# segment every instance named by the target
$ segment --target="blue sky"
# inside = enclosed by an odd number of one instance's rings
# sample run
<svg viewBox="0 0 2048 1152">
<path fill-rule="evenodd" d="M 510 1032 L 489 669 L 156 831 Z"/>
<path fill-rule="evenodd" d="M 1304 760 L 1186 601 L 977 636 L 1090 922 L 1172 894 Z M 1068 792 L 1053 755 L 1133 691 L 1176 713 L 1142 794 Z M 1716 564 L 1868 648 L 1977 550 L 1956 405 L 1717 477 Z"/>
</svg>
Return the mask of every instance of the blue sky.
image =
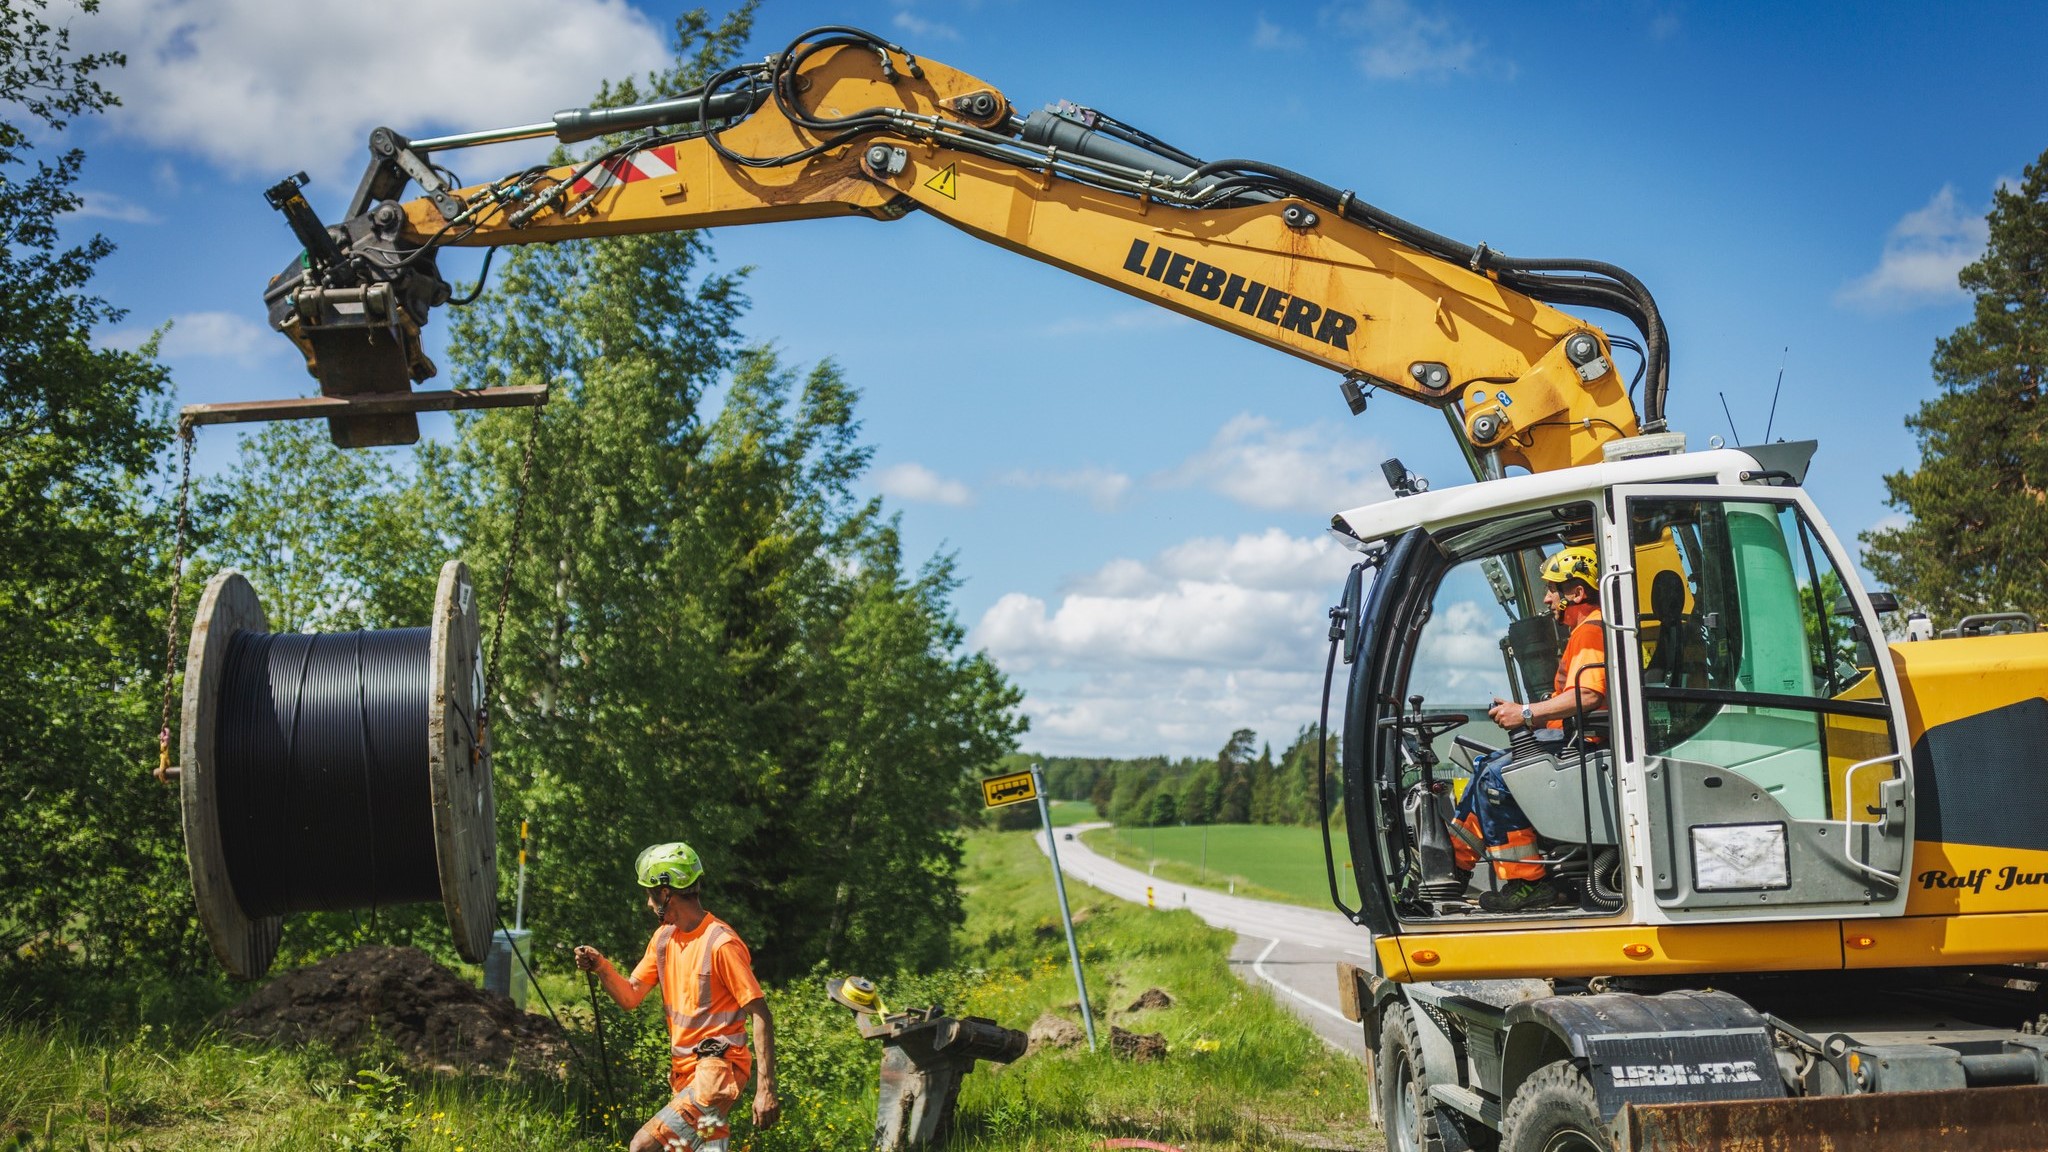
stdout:
<svg viewBox="0 0 2048 1152">
<path fill-rule="evenodd" d="M 985 79 L 1025 110 L 1063 98 L 1103 109 L 1202 157 L 1262 159 L 1307 173 L 1444 234 L 1522 255 L 1594 257 L 1623 265 L 1651 285 L 1672 331 L 1672 423 L 1695 439 L 1731 435 L 1721 393 L 1744 440 L 1760 439 L 1780 364 L 1785 380 L 1772 435 L 1822 440 L 1810 486 L 1844 536 L 1885 520 L 1880 477 L 1916 458 L 1902 418 L 1932 393 L 1931 344 L 1969 316 L 1953 272 L 1980 251 L 1990 193 L 2048 148 L 2048 8 L 2026 5 L 1447 4 L 1386 0 L 1321 5 L 765 2 L 755 56 L 820 23 L 855 23 Z M 1377 464 L 1391 454 L 1444 483 L 1461 473 L 1441 415 L 1388 397 L 1350 418 L 1328 373 L 913 217 L 892 224 L 839 220 L 728 230 L 713 239 L 722 266 L 751 266 L 749 333 L 801 364 L 833 357 L 859 387 L 876 465 L 868 484 L 900 511 L 912 555 L 952 551 L 966 581 L 955 603 L 971 634 L 1028 690 L 1029 748 L 1055 753 L 1211 753 L 1239 726 L 1281 743 L 1315 717 L 1323 615 L 1347 564 L 1321 532 L 1332 512 L 1384 495 Z M 311 387 L 287 342 L 263 328 L 260 289 L 297 249 L 260 190 L 285 173 L 309 170 L 314 202 L 332 219 L 354 188 L 368 129 L 382 122 L 414 135 L 532 122 L 584 101 L 599 81 L 658 65 L 674 8 L 609 0 L 364 0 L 346 5 L 247 0 L 106 0 L 102 15 L 74 22 L 86 42 L 127 50 L 131 67 L 111 79 L 127 106 L 76 133 L 90 152 L 79 219 L 119 243 L 96 286 L 131 314 L 117 341 L 175 322 L 163 348 L 184 403 L 301 394 Z M 464 177 L 482 180 L 527 159 L 506 148 L 461 159 Z M 202 469 L 231 460 L 235 433 L 213 428 L 202 439 Z M 473 276 L 476 256 L 446 259 L 450 277 Z"/>
</svg>

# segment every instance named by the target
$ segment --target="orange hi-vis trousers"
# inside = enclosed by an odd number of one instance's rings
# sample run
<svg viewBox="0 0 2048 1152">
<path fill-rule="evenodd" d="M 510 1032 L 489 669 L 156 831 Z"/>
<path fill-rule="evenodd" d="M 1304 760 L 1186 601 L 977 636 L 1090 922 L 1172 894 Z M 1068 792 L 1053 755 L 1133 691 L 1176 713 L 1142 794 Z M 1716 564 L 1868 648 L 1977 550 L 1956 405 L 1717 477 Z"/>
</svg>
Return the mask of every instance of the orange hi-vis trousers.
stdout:
<svg viewBox="0 0 2048 1152">
<path fill-rule="evenodd" d="M 730 1131 L 729 1119 L 732 1106 L 738 1101 L 751 1069 L 751 1052 L 743 1047 L 728 1048 L 722 1057 L 700 1057 L 694 1052 L 672 1055 L 671 1072 L 672 1099 L 644 1127 L 667 1148 L 680 1152 L 726 1152 Z"/>
<path fill-rule="evenodd" d="M 1505 831 L 1503 842 L 1497 845 L 1485 845 L 1479 819 L 1476 814 L 1466 814 L 1452 829 L 1452 847 L 1456 866 L 1467 871 L 1474 870 L 1483 859 L 1490 864 L 1496 877 L 1503 879 L 1542 880 L 1546 874 L 1546 865 L 1528 861 L 1541 855 L 1533 827 Z"/>
</svg>

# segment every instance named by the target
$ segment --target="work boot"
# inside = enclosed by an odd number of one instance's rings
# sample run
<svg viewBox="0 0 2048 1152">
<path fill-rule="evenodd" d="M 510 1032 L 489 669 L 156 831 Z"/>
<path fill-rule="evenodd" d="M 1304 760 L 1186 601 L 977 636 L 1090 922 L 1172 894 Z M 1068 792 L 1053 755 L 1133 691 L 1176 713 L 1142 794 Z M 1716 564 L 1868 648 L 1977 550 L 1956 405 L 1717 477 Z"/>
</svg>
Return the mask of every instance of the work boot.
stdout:
<svg viewBox="0 0 2048 1152">
<path fill-rule="evenodd" d="M 1563 893 L 1556 884 L 1548 880 L 1529 881 L 1525 880 L 1512 880 L 1498 891 L 1486 892 L 1479 896 L 1478 904 L 1481 911 L 1495 913 L 1510 913 L 1549 907 L 1563 902 Z"/>
</svg>

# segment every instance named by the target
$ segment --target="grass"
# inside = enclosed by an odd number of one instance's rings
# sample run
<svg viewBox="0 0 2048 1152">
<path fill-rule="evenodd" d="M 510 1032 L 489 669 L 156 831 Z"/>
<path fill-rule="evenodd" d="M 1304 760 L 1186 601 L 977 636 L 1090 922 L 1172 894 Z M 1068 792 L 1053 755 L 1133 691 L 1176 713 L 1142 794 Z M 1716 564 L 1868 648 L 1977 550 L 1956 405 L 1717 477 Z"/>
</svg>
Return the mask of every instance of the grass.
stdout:
<svg viewBox="0 0 2048 1152">
<path fill-rule="evenodd" d="M 1097 829 L 1080 834 L 1084 843 L 1099 853 L 1172 882 L 1328 910 L 1331 904 L 1320 829 L 1310 827 L 1267 825 L 1216 825 Z M 1342 839 L 1334 841 L 1341 892 L 1348 904 L 1357 904 L 1355 881 L 1345 863 Z"/>
<path fill-rule="evenodd" d="M 660 1013 L 605 1014 L 621 1115 L 609 1136 L 595 1077 L 414 1075 L 373 1054 L 346 1059 L 323 1050 L 278 1048 L 223 1038 L 203 1025 L 214 1003 L 201 996 L 168 1023 L 128 1012 L 50 1011 L 0 1013 L 0 1148 L 460 1152 L 622 1148 L 621 1136 L 663 1100 Z M 1144 1137 L 1198 1152 L 1228 1148 L 1283 1150 L 1367 1146 L 1362 1069 L 1328 1049 L 1270 997 L 1233 977 L 1226 961 L 1231 938 L 1182 912 L 1148 911 L 1075 884 L 1069 888 L 1103 1052 L 1043 1050 L 1006 1067 L 981 1065 L 962 1090 L 953 1148 L 977 1152 L 1098 1149 L 1107 1136 Z M 937 1003 L 1021 1029 L 1049 1010 L 1078 1021 L 1077 1001 L 1049 877 L 1027 832 L 971 835 L 962 880 L 968 914 L 956 966 L 930 975 L 882 977 L 882 991 L 893 1008 Z M 735 1150 L 862 1152 L 872 1136 L 879 1047 L 858 1038 L 848 1013 L 824 1000 L 821 974 L 769 991 L 777 1022 L 783 1122 L 767 1133 L 736 1125 Z M 568 973 L 542 973 L 542 985 L 587 1054 L 595 1052 L 582 982 Z M 1129 1064 L 1106 1051 L 1111 1026 L 1166 1036 L 1170 1054 L 1154 1064 Z M 1154 985 L 1175 997 L 1170 1007 L 1131 1014 L 1125 1006 Z"/>
<path fill-rule="evenodd" d="M 1227 961 L 1232 935 L 1208 927 L 1186 911 L 1149 911 L 1077 884 L 1069 888 L 1089 991 L 1102 1041 L 1112 1026 L 1166 1036 L 1170 1055 L 1156 1064 L 1129 1064 L 1104 1053 L 1040 1051 L 1007 1068 L 981 1070 L 966 1081 L 961 1100 L 963 1131 L 954 1146 L 969 1149 L 1098 1149 L 1106 1136 L 1142 1137 L 1189 1149 L 1363 1147 L 1369 1142 L 1364 1079 L 1360 1065 L 1329 1050 L 1292 1014 L 1230 973 Z M 1021 1028 L 1047 1010 L 1074 1017 L 1078 1007 L 1051 882 L 1027 834 L 980 836 L 971 843 L 963 881 L 968 911 L 963 949 L 986 973 L 961 1007 Z M 1133 1014 L 1124 1010 L 1142 992 L 1156 985 L 1175 997 L 1172 1007 Z"/>
<path fill-rule="evenodd" d="M 272 1149 L 411 1149 L 420 1152 L 468 1152 L 472 1149 L 549 1149 L 581 1147 L 583 1120 L 567 1089 L 543 1082 L 474 1078 L 407 1079 L 372 1061 L 343 1061 L 324 1051 L 276 1049 L 227 1041 L 213 1034 L 174 1038 L 145 1027 L 123 1042 L 89 1038 L 65 1028 L 33 1029 L 9 1026 L 0 1036 L 0 1146 L 43 1149 L 204 1149 L 214 1152 Z"/>
<path fill-rule="evenodd" d="M 1049 813 L 1053 826 L 1060 827 L 1099 821 L 1101 817 L 1097 814 L 1092 803 L 1085 801 L 1061 800 L 1049 800 Z"/>
</svg>

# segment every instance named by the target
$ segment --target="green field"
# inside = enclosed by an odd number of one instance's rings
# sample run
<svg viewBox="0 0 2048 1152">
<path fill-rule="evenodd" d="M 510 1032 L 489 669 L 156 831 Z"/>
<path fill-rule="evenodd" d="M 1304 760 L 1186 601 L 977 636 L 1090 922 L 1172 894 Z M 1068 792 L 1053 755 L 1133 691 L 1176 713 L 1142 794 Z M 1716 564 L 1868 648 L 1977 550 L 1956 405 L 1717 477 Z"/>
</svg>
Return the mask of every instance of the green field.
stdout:
<svg viewBox="0 0 2048 1152">
<path fill-rule="evenodd" d="M 1082 834 L 1083 842 L 1100 853 L 1173 882 L 1324 909 L 1331 907 L 1320 829 L 1309 827 L 1263 825 L 1219 825 L 1095 830 Z M 1334 842 L 1341 892 L 1347 904 L 1356 905 L 1356 889 L 1346 859 L 1341 835 Z"/>
<path fill-rule="evenodd" d="M 1061 800 L 1050 800 L 1049 805 L 1049 813 L 1053 826 L 1060 827 L 1100 821 L 1101 817 L 1096 812 L 1092 803 L 1085 801 Z"/>
</svg>

